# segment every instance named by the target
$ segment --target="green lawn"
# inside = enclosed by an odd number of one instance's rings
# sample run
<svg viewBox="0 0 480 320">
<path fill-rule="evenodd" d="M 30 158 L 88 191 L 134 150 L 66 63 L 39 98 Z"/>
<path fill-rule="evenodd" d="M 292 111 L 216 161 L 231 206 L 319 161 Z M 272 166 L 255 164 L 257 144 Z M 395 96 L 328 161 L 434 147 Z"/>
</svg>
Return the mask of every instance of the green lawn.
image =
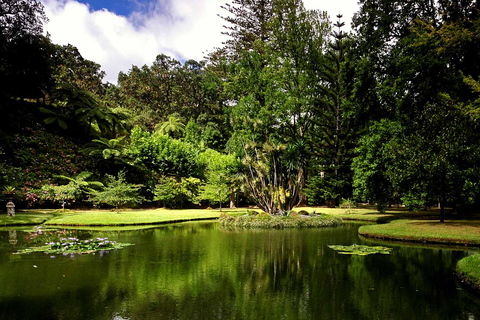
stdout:
<svg viewBox="0 0 480 320">
<path fill-rule="evenodd" d="M 436 219 L 423 219 L 419 220 L 411 219 L 399 219 L 386 224 L 370 225 L 361 226 L 358 233 L 364 236 L 384 239 L 436 243 L 463 244 L 480 245 L 480 220 L 448 220 L 442 224 Z"/>
<path fill-rule="evenodd" d="M 468 285 L 473 288 L 478 292 L 480 292 L 480 254 L 477 254 L 464 258 L 457 263 L 456 269 L 457 273 L 463 282 L 464 282 Z"/>
<path fill-rule="evenodd" d="M 77 226 L 117 226 L 136 225 L 157 224 L 206 219 L 217 219 L 222 213 L 218 210 L 192 209 L 181 210 L 156 209 L 152 210 L 132 210 L 120 211 L 120 213 L 104 210 L 80 211 L 69 212 L 64 214 L 58 215 L 49 220 L 44 224 L 48 225 Z M 231 212 L 231 210 L 225 210 L 222 212 Z"/>
<path fill-rule="evenodd" d="M 54 215 L 40 212 L 17 212 L 15 217 L 10 217 L 5 213 L 0 213 L 0 227 L 13 226 L 32 225 L 36 225 L 41 224 L 47 220 L 53 217 Z"/>
<path fill-rule="evenodd" d="M 353 208 L 348 210 L 343 208 L 335 208 L 313 207 L 302 207 L 293 209 L 296 211 L 304 210 L 310 212 L 322 213 L 338 217 L 344 220 L 364 221 L 373 222 L 380 222 L 389 221 L 400 217 L 406 214 L 404 210 L 389 210 L 384 214 L 379 213 L 376 209 L 372 208 Z"/>
</svg>

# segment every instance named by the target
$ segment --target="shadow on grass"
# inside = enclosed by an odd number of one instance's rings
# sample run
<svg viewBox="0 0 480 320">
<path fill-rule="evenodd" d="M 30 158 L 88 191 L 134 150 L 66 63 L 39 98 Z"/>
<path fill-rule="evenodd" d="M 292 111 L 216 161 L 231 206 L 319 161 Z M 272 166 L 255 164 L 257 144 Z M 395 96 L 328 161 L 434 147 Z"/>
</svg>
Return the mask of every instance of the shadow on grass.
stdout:
<svg viewBox="0 0 480 320">
<path fill-rule="evenodd" d="M 470 220 L 461 220 L 449 221 L 447 220 L 446 222 L 434 221 L 413 221 L 410 223 L 417 226 L 436 227 L 443 226 L 447 227 L 451 226 L 452 227 L 470 227 L 479 228 L 480 230 L 480 221 L 476 220 L 468 221 Z"/>
</svg>

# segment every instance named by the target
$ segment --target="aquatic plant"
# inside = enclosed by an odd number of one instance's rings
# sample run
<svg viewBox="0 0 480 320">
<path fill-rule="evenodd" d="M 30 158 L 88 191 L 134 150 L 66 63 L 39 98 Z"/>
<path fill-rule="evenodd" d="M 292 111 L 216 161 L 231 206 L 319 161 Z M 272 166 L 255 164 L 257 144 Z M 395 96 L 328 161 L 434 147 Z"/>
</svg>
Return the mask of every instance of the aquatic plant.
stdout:
<svg viewBox="0 0 480 320">
<path fill-rule="evenodd" d="M 101 238 L 82 240 L 71 237 L 69 238 L 63 238 L 59 241 L 46 243 L 43 246 L 26 248 L 15 253 L 16 254 L 26 254 L 34 252 L 43 252 L 46 254 L 61 254 L 65 255 L 72 254 L 88 254 L 100 251 L 106 251 L 119 249 L 132 244 L 126 243 L 119 243 L 115 241 L 111 241 L 107 238 Z"/>
<path fill-rule="evenodd" d="M 378 254 L 391 254 L 391 253 L 393 249 L 391 248 L 379 246 L 372 246 L 358 245 L 354 244 L 350 246 L 336 245 L 328 245 L 328 247 L 334 250 L 338 251 L 339 254 L 356 255 L 365 256 L 363 255 Z"/>
</svg>

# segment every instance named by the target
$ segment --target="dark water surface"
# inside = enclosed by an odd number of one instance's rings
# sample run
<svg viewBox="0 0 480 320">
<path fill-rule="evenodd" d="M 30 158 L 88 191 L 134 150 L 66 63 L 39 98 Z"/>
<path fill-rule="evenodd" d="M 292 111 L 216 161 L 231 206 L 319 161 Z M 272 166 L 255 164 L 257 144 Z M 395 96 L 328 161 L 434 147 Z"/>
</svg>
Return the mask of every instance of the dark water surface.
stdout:
<svg viewBox="0 0 480 320">
<path fill-rule="evenodd" d="M 387 245 L 394 248 L 393 255 L 354 256 L 340 255 L 326 246 L 330 244 L 377 244 L 359 238 L 357 234 L 358 224 L 349 224 L 335 228 L 292 230 L 255 230 L 233 231 L 224 230 L 215 222 L 195 222 L 137 231 L 113 232 L 73 232 L 76 237 L 84 238 L 108 236 L 112 240 L 136 244 L 120 250 L 102 254 L 52 257 L 44 254 L 12 255 L 12 251 L 43 240 L 19 231 L 0 231 L 0 319 L 266 319 L 457 319 L 480 320 L 480 300 L 472 297 L 460 288 L 454 277 L 454 268 L 457 261 L 471 252 L 445 248 L 422 248 L 392 244 Z"/>
</svg>

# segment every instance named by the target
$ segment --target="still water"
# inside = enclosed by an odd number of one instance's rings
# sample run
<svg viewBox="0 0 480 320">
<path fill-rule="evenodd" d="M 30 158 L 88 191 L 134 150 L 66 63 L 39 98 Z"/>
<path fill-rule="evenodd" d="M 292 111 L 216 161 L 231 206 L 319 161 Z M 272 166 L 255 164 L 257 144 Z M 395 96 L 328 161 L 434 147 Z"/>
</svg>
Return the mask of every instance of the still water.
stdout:
<svg viewBox="0 0 480 320">
<path fill-rule="evenodd" d="M 457 319 L 480 320 L 480 300 L 471 296 L 460 288 L 454 277 L 454 268 L 458 260 L 472 252 L 453 248 L 416 247 L 394 244 L 386 244 L 394 248 L 392 255 L 355 256 L 340 255 L 326 246 L 330 244 L 385 244 L 362 239 L 357 236 L 358 224 L 349 224 L 335 228 L 288 230 L 225 230 L 215 222 L 195 222 L 142 230 L 109 232 L 71 231 L 66 232 L 79 238 L 104 237 L 135 245 L 104 254 L 65 256 L 54 256 L 41 254 L 11 255 L 12 251 L 45 240 L 20 231 L 0 231 L 0 319 L 259 319 Z"/>
</svg>

